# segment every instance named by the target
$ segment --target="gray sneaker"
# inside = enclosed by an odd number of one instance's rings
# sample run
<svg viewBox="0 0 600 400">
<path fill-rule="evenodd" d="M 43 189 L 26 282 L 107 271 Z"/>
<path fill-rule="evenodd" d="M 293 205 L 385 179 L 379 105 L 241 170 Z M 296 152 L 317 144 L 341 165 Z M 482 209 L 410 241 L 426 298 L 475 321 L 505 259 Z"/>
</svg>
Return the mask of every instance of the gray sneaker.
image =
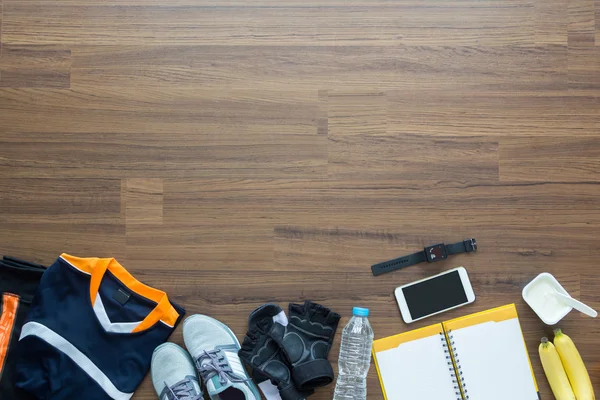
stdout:
<svg viewBox="0 0 600 400">
<path fill-rule="evenodd" d="M 192 360 L 187 352 L 179 346 L 173 343 L 164 343 L 156 348 L 153 353 L 151 365 L 151 372 L 152 380 L 155 390 L 158 395 L 160 400 L 203 400 L 203 394 L 197 378 L 196 371 Z"/>
<path fill-rule="evenodd" d="M 260 395 L 255 385 L 248 375 L 238 355 L 240 345 L 235 335 L 227 326 L 212 318 L 202 315 L 192 315 L 183 322 L 183 333 L 185 344 L 192 357 L 209 395 L 212 400 L 261 400 Z"/>
</svg>

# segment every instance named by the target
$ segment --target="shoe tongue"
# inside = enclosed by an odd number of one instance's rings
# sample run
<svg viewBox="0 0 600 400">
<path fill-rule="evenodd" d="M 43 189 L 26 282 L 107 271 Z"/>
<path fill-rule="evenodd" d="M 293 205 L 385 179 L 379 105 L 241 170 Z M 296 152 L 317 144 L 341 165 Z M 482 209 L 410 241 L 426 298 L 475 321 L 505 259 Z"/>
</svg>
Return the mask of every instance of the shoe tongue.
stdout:
<svg viewBox="0 0 600 400">
<path fill-rule="evenodd" d="M 228 380 L 223 384 L 217 374 L 210 379 L 206 382 L 206 386 L 209 396 L 214 396 L 224 391 L 234 384 L 229 380 Z"/>
<path fill-rule="evenodd" d="M 198 381 L 195 379 L 190 379 L 191 384 L 194 389 L 194 393 L 190 396 L 198 395 L 202 396 L 203 393 Z M 164 395 L 159 399 L 162 400 L 170 400 L 170 396 L 167 391 L 164 391 Z"/>
<path fill-rule="evenodd" d="M 219 395 L 232 387 L 240 391 L 243 396 L 247 399 L 254 397 L 248 397 L 250 393 L 245 386 L 238 383 L 232 382 L 232 380 L 227 378 L 221 380 L 219 374 L 216 374 L 209 379 L 205 383 L 207 391 L 211 399 L 216 398 L 225 398 L 223 393 L 220 397 Z M 223 350 L 222 355 L 227 359 L 229 363 L 233 363 L 234 367 L 231 373 L 235 374 L 237 367 L 241 366 L 241 362 L 237 357 L 237 347 L 228 348 L 230 347 L 225 347 L 220 350 Z M 235 354 L 234 358 L 230 353 Z M 231 395 L 226 397 L 231 398 Z M 204 362 L 211 362 L 207 360 Z"/>
</svg>

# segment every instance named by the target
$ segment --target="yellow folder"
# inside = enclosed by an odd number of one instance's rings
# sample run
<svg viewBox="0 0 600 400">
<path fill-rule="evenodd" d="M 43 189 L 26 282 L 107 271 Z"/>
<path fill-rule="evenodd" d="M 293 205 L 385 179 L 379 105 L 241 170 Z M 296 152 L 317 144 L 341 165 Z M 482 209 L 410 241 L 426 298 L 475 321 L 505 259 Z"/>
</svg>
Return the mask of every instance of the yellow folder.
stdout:
<svg viewBox="0 0 600 400">
<path fill-rule="evenodd" d="M 514 304 L 470 315 L 374 341 L 373 355 L 383 392 L 386 400 L 478 400 L 539 400 L 538 389 L 528 355 Z"/>
</svg>

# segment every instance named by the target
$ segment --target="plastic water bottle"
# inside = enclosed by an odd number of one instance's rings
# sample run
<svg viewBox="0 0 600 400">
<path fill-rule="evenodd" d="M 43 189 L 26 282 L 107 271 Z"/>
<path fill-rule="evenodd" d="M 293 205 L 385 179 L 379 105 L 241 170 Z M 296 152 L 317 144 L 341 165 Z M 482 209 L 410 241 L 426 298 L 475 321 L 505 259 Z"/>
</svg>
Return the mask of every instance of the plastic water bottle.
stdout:
<svg viewBox="0 0 600 400">
<path fill-rule="evenodd" d="M 371 351 L 374 334 L 370 324 L 367 318 L 369 314 L 369 310 L 365 308 L 353 307 L 353 316 L 349 322 L 343 330 L 342 335 L 339 359 L 339 372 L 334 394 L 334 400 L 366 400 L 367 396 L 366 381 L 367 374 L 370 367 L 371 357 Z"/>
</svg>

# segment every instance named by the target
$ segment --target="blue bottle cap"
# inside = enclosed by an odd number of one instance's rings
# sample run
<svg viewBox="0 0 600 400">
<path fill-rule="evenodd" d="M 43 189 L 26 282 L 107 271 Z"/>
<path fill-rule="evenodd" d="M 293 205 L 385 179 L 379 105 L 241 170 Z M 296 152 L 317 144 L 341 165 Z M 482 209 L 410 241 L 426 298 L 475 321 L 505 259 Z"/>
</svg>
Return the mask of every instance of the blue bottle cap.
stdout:
<svg viewBox="0 0 600 400">
<path fill-rule="evenodd" d="M 354 307 L 353 310 L 353 315 L 355 316 L 364 317 L 368 317 L 369 313 L 369 309 L 367 308 Z"/>
</svg>

